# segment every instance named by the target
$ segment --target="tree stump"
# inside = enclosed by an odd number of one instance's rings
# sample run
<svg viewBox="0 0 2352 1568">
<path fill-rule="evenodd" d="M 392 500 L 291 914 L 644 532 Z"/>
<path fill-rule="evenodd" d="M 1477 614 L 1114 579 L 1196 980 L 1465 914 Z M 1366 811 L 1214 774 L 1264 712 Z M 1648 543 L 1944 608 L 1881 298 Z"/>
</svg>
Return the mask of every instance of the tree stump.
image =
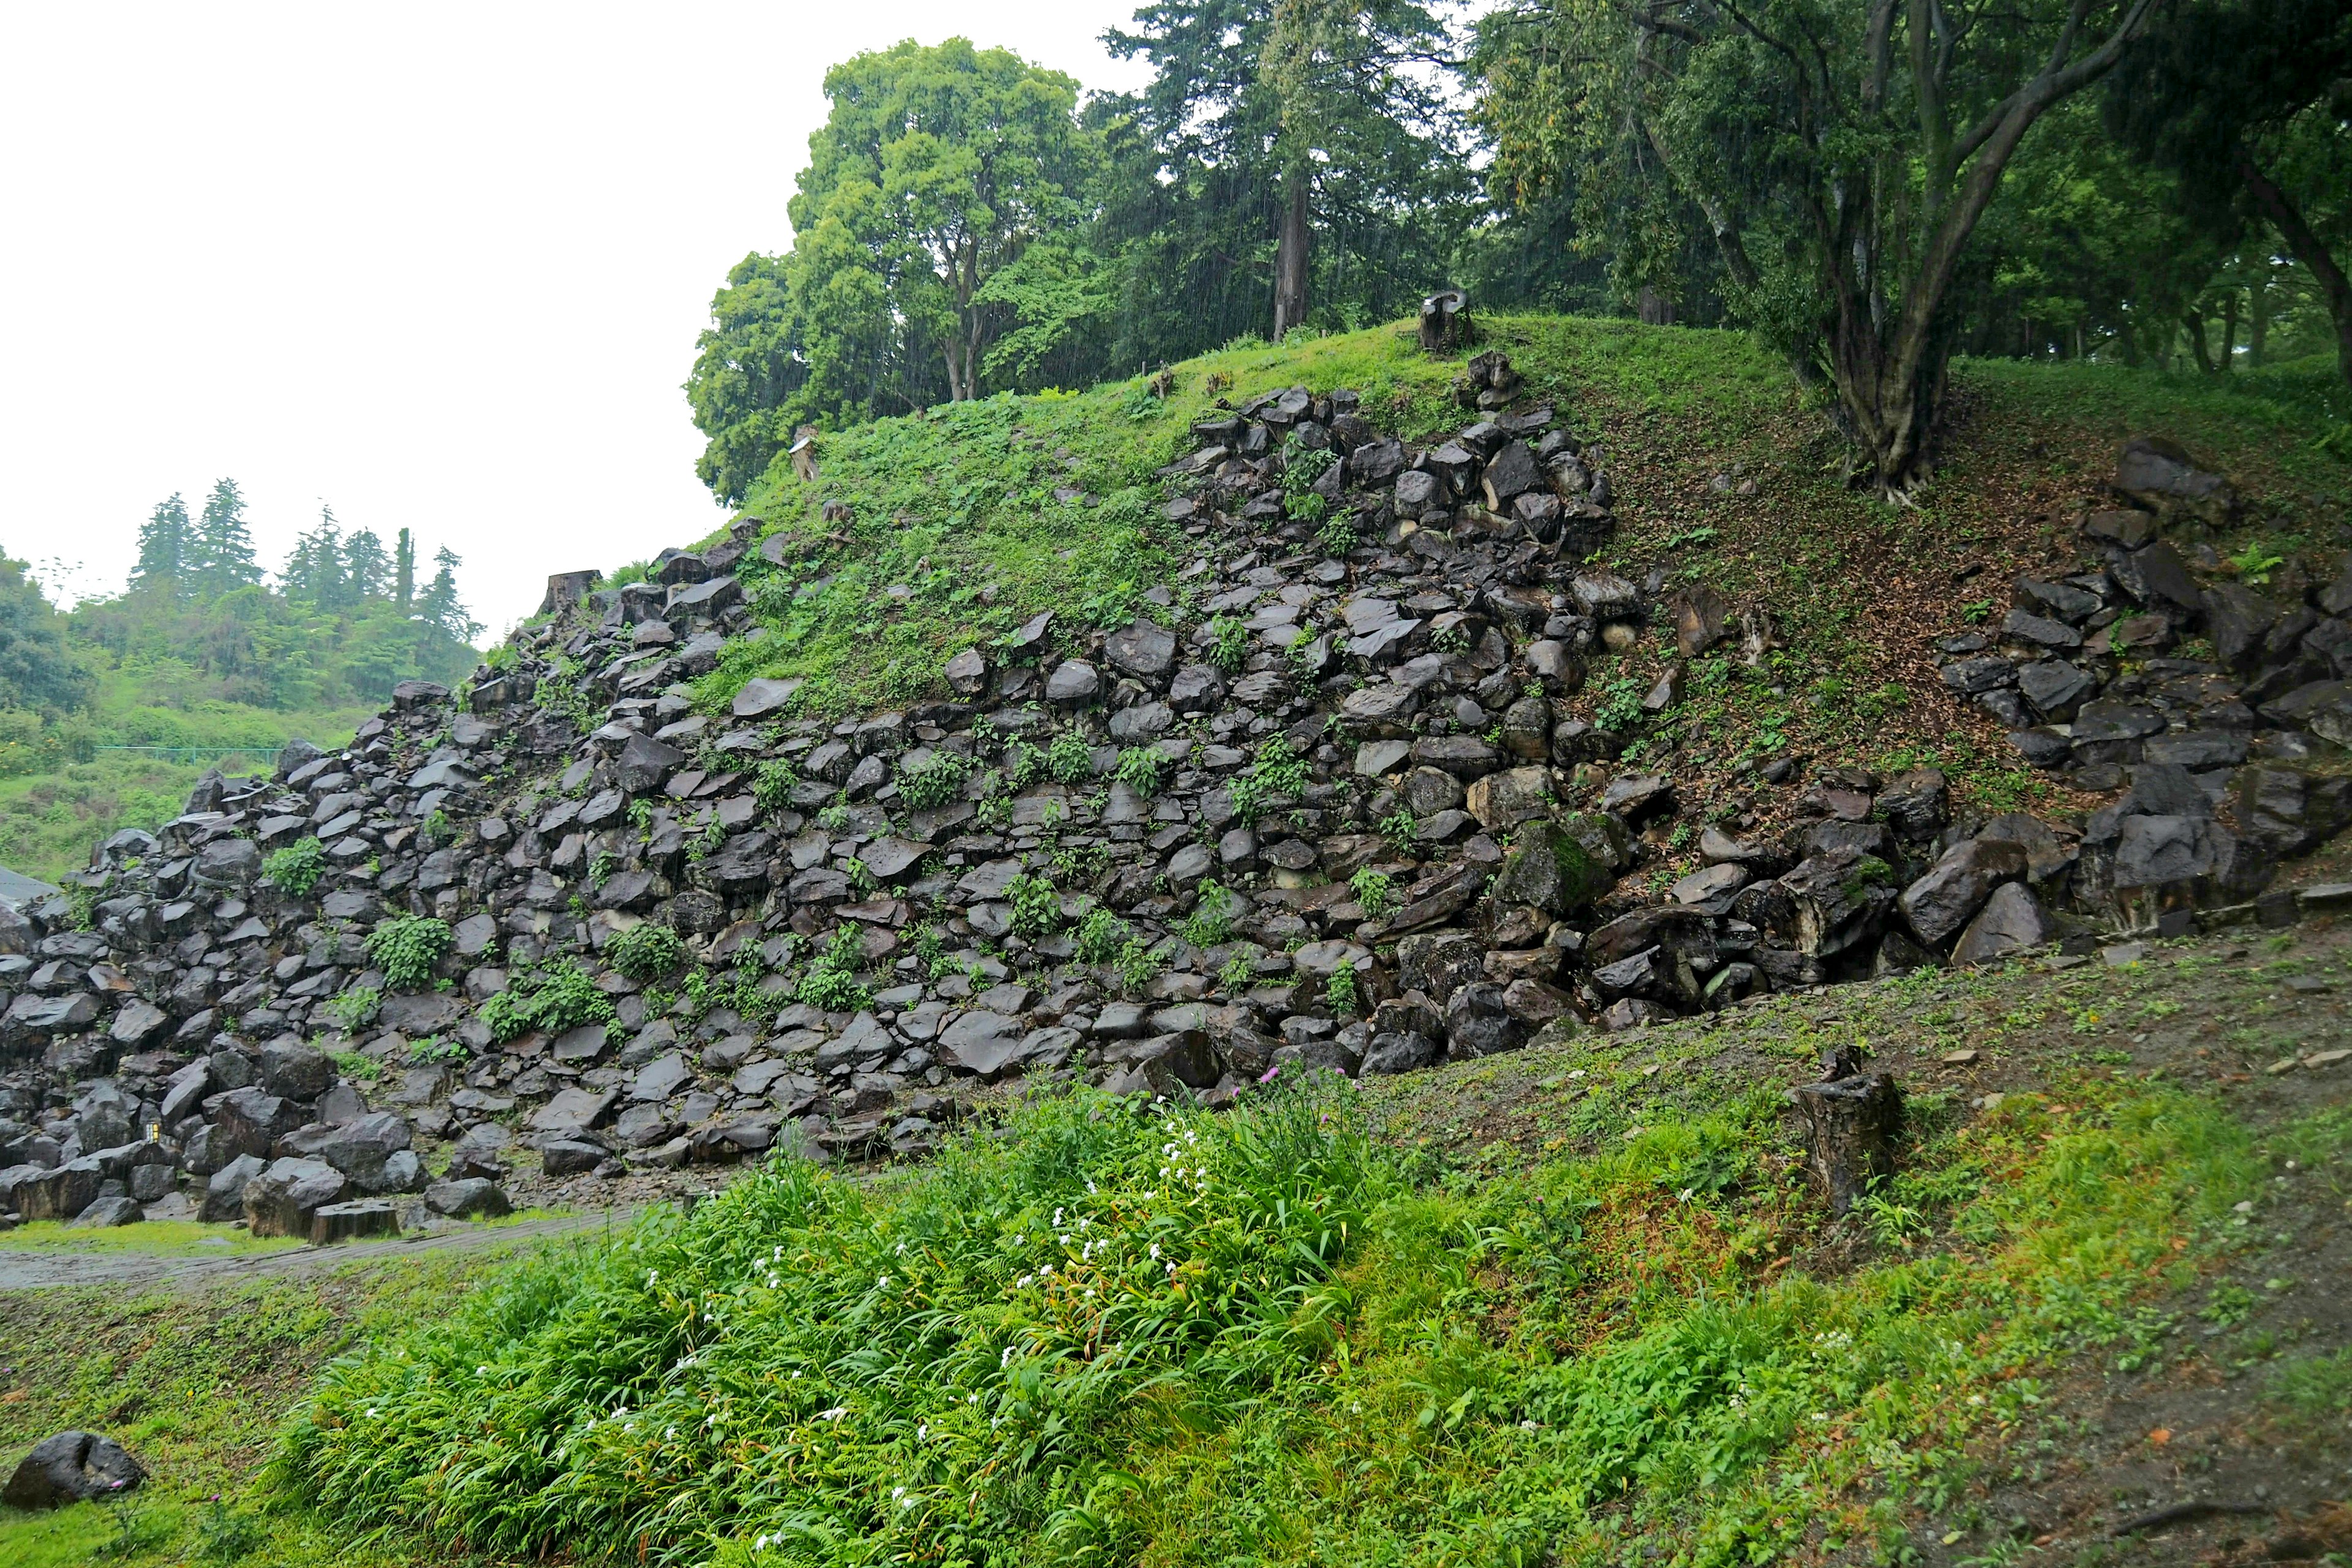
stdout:
<svg viewBox="0 0 2352 1568">
<path fill-rule="evenodd" d="M 1827 1194 L 1833 1215 L 1847 1214 L 1873 1179 L 1893 1174 L 1893 1144 L 1902 1127 L 1901 1091 L 1888 1075 L 1874 1072 L 1797 1088 L 1792 1096 L 1806 1122 L 1809 1166 Z"/>
<path fill-rule="evenodd" d="M 818 476 L 815 457 L 818 432 L 814 425 L 802 425 L 794 429 L 793 445 L 787 450 L 795 475 L 804 482 L 814 483 Z"/>
<path fill-rule="evenodd" d="M 582 602 L 601 580 L 601 573 L 593 570 L 553 574 L 549 576 L 545 594 L 538 613 L 545 614 L 559 612 Z"/>
<path fill-rule="evenodd" d="M 1454 352 L 1470 342 L 1470 321 L 1465 293 L 1461 289 L 1448 288 L 1428 297 L 1422 303 L 1419 321 L 1419 342 L 1423 352 L 1433 354 Z"/>
</svg>

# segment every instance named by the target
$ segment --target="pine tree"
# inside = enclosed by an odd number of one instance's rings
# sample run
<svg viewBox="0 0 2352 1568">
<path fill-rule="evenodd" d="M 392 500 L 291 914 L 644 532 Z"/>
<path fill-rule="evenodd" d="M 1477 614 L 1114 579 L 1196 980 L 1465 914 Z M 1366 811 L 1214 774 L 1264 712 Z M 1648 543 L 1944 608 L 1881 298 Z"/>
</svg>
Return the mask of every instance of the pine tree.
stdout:
<svg viewBox="0 0 2352 1568">
<path fill-rule="evenodd" d="M 460 558 L 446 545 L 436 551 L 435 560 L 436 571 L 418 601 L 415 618 L 438 628 L 457 643 L 469 644 L 482 628 L 458 600 L 454 571 L 462 563 Z"/>
<path fill-rule="evenodd" d="M 138 559 L 129 579 L 132 589 L 158 586 L 176 595 L 184 593 L 191 531 L 188 511 L 183 496 L 176 492 L 155 506 L 149 521 L 140 528 Z"/>
<path fill-rule="evenodd" d="M 411 531 L 404 526 L 397 535 L 395 552 L 395 602 L 404 611 L 411 605 L 415 595 L 415 549 Z"/>
<path fill-rule="evenodd" d="M 344 542 L 342 554 L 346 588 L 353 602 L 385 596 L 391 565 L 380 539 L 372 530 L 354 531 Z"/>
<path fill-rule="evenodd" d="M 262 576 L 245 517 L 246 503 L 234 479 L 225 478 L 216 482 L 204 507 L 186 554 L 186 568 L 192 589 L 205 598 L 216 597 L 236 588 L 258 583 Z"/>
<path fill-rule="evenodd" d="M 340 528 L 330 506 L 322 505 L 320 524 L 299 537 L 280 574 L 283 592 L 290 598 L 306 601 L 321 611 L 333 611 L 345 606 L 348 597 Z"/>
</svg>

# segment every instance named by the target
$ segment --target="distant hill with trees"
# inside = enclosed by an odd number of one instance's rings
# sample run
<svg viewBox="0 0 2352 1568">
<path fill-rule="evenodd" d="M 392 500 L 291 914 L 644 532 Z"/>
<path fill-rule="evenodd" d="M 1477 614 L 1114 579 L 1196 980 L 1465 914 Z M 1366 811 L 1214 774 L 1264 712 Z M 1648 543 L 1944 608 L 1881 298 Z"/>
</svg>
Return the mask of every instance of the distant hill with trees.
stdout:
<svg viewBox="0 0 2352 1568">
<path fill-rule="evenodd" d="M 79 864 L 92 837 L 125 825 L 147 825 L 173 814 L 204 765 L 268 753 L 296 734 L 325 745 L 341 740 L 405 678 L 459 681 L 478 659 L 472 643 L 482 629 L 457 595 L 458 555 L 442 545 L 420 583 L 415 537 L 404 527 L 389 543 L 370 529 L 345 531 L 327 507 L 273 576 L 258 561 L 240 487 L 223 478 L 194 510 L 180 492 L 157 502 L 140 529 L 137 558 L 121 594 L 59 611 L 24 563 L 0 555 L 0 862 L 39 876 Z"/>
</svg>

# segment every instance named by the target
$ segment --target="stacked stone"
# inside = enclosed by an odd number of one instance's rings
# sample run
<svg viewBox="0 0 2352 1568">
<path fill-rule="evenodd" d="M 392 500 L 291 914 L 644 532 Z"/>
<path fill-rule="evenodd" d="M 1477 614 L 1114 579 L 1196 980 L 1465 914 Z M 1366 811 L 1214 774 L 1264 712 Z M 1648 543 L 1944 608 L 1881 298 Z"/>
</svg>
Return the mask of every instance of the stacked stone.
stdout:
<svg viewBox="0 0 2352 1568">
<path fill-rule="evenodd" d="M 2055 699 L 2056 660 L 2107 689 L 2019 714 L 2019 728 L 2063 742 L 2069 766 L 2123 770 L 2131 794 L 2085 827 L 2017 815 L 1955 820 L 1944 778 L 1822 771 L 1783 832 L 1746 837 L 1706 826 L 1701 868 L 1659 900 L 1632 891 L 1625 873 L 1663 854 L 1682 807 L 1675 779 L 1612 766 L 1624 747 L 1584 714 L 1587 668 L 1659 635 L 1685 659 L 1735 639 L 1751 662 L 1770 646 L 1770 620 L 1700 588 L 1661 602 L 1662 574 L 1642 585 L 1580 565 L 1611 537 L 1611 485 L 1599 453 L 1540 407 L 1500 355 L 1480 355 L 1459 390 L 1476 418 L 1426 446 L 1381 432 L 1347 391 L 1289 389 L 1218 411 L 1168 474 L 1167 520 L 1189 542 L 1176 579 L 1142 593 L 1131 621 L 1106 630 L 1050 612 L 949 660 L 938 700 L 835 721 L 805 714 L 791 678 L 749 680 L 722 712 L 705 711 L 690 684 L 761 632 L 747 600 L 799 551 L 754 517 L 701 552 L 664 551 L 646 581 L 596 590 L 592 574 L 551 578 L 541 622 L 478 673 L 462 700 L 423 682 L 332 757 L 298 743 L 268 778 L 208 781 L 159 834 L 110 838 L 66 893 L 0 925 L 0 1194 L 20 1215 L 128 1218 L 142 1204 L 244 1215 L 256 1228 L 342 1237 L 402 1222 L 420 1194 L 430 1209 L 493 1212 L 507 1201 L 499 1182 L 612 1178 L 793 1151 L 869 1158 L 927 1149 L 973 1086 L 1011 1076 L 1192 1095 L 1221 1104 L 1284 1067 L 1388 1074 L 1518 1047 L 1549 1030 L 1627 1027 L 1754 997 L 1940 962 L 1981 962 L 2051 941 L 2179 823 L 2210 855 L 2221 834 L 2209 767 L 2155 741 L 2233 734 L 2212 671 L 2114 674 L 2064 637 L 2116 639 L 2118 606 L 2177 588 L 2152 539 L 2113 542 L 2132 556 L 2064 584 L 2040 584 L 1998 643 L 1952 647 L 1958 691 Z M 558 959 L 576 963 L 611 1005 L 613 1022 L 511 1037 L 482 1009 Z M 756 987 L 703 1005 L 647 986 L 613 963 L 616 940 L 648 921 L 676 932 L 689 961 Z M 452 935 L 431 984 L 389 988 L 365 942 L 386 920 L 431 915 Z M 836 1012 L 800 983 L 816 952 L 853 953 L 870 1004 Z M 262 874 L 271 850 L 316 837 L 327 871 L 305 897 Z M 2164 721 L 2100 751 L 2100 706 L 2144 702 Z M 1128 963 L 1080 955 L 1078 932 L 1110 913 Z M 336 998 L 386 991 L 380 1014 L 345 1029 Z M 2201 873 L 2214 889 L 2242 890 L 2253 856 Z M 1320 505 L 1286 492 L 1303 453 Z M 2275 817 L 2284 787 L 2238 773 Z M 1646 700 L 1663 710 L 1680 694 L 1675 664 Z M 1771 784 L 1796 778 L 1791 761 L 1764 770 Z"/>
</svg>

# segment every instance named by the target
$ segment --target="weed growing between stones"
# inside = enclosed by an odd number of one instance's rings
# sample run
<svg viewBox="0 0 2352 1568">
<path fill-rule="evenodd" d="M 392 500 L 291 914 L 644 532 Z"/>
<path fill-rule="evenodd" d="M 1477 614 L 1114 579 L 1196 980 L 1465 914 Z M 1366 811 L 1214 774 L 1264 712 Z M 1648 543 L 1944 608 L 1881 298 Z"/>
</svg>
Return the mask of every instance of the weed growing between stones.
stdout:
<svg viewBox="0 0 2352 1568">
<path fill-rule="evenodd" d="M 304 838 L 272 853 L 264 863 L 264 875 L 279 889 L 295 898 L 308 898 L 325 874 L 326 859 L 323 847 L 315 837 Z"/>
<path fill-rule="evenodd" d="M 447 922 L 427 916 L 399 916 L 382 922 L 366 939 L 368 955 L 383 973 L 388 986 L 396 991 L 415 991 L 425 988 L 434 981 L 434 968 L 453 945 L 455 937 Z"/>
</svg>

